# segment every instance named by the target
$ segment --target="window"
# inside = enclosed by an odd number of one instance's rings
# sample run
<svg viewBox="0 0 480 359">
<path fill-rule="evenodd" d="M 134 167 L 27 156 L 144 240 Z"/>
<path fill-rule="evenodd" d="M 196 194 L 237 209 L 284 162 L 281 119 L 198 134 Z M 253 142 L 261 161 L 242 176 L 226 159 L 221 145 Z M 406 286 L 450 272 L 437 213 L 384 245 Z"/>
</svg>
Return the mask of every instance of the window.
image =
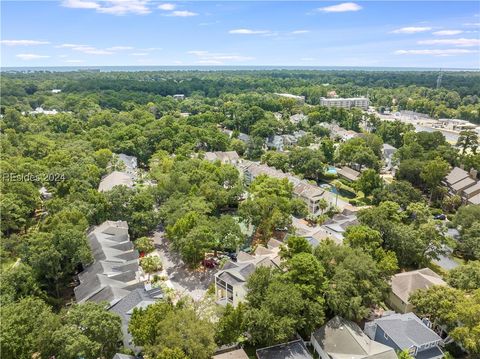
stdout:
<svg viewBox="0 0 480 359">
<path fill-rule="evenodd" d="M 384 332 L 384 338 L 388 340 L 389 339 L 388 335 Z"/>
</svg>

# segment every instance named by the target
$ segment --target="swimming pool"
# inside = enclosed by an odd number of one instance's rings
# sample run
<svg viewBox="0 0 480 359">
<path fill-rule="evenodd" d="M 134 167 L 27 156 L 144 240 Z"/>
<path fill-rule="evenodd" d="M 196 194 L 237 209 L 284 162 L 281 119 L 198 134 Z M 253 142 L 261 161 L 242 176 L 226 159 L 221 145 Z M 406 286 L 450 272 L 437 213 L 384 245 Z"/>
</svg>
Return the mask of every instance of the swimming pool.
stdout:
<svg viewBox="0 0 480 359">
<path fill-rule="evenodd" d="M 337 171 L 335 167 L 331 166 L 329 166 L 326 172 L 328 174 L 332 175 L 336 175 L 337 173 Z"/>
</svg>

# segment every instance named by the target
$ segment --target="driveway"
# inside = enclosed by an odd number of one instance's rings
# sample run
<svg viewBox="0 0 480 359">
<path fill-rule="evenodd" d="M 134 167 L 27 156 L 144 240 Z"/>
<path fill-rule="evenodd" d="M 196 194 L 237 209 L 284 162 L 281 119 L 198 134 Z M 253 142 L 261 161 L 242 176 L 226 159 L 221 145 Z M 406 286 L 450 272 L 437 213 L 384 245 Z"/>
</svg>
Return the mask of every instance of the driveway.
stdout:
<svg viewBox="0 0 480 359">
<path fill-rule="evenodd" d="M 203 298 L 210 284 L 213 283 L 216 270 L 208 269 L 193 271 L 184 264 L 179 254 L 171 250 L 170 251 L 168 240 L 164 237 L 164 233 L 162 229 L 160 229 L 155 232 L 153 237 L 154 243 L 157 253 L 162 261 L 163 267 L 165 272 L 168 277 L 167 285 L 174 289 L 181 295 L 190 295 L 195 301 Z"/>
</svg>

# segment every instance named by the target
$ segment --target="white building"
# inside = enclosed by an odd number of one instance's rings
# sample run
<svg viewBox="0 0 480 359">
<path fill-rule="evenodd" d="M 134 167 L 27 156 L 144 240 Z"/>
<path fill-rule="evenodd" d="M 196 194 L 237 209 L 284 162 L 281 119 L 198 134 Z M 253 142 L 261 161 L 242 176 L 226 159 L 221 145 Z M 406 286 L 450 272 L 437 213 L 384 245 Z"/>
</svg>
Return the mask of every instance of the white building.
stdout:
<svg viewBox="0 0 480 359">
<path fill-rule="evenodd" d="M 262 266 L 279 268 L 280 264 L 280 258 L 279 253 L 281 242 L 271 238 L 267 245 L 267 248 L 259 246 L 253 255 L 244 252 L 240 252 L 237 257 L 237 262 L 230 261 L 226 263 L 222 269 L 215 274 L 215 290 L 217 303 L 223 305 L 230 304 L 235 307 L 244 299 L 247 293 L 246 282 L 255 269 Z"/>
<path fill-rule="evenodd" d="M 285 93 L 275 93 L 275 95 L 282 97 L 296 100 L 298 104 L 304 104 L 305 102 L 305 96 L 301 96 Z"/>
<path fill-rule="evenodd" d="M 328 107 L 351 108 L 355 107 L 360 108 L 364 110 L 368 110 L 369 103 L 369 99 L 365 97 L 347 98 L 326 98 L 322 97 L 320 100 L 320 105 Z"/>
</svg>

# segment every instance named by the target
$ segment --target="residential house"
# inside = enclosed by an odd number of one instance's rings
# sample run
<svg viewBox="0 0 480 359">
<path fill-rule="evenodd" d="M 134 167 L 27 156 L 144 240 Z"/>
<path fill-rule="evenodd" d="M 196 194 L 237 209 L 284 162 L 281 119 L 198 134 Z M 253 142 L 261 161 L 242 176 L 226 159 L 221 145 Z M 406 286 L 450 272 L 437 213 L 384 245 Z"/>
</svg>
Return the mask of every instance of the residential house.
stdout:
<svg viewBox="0 0 480 359">
<path fill-rule="evenodd" d="M 212 359 L 249 359 L 248 355 L 246 353 L 243 349 L 239 349 L 235 350 L 219 354 L 215 355 L 214 355 Z"/>
<path fill-rule="evenodd" d="M 266 140 L 266 146 L 270 149 L 274 149 L 277 151 L 283 151 L 284 149 L 284 137 L 280 135 L 275 135 L 268 137 Z"/>
<path fill-rule="evenodd" d="M 322 199 L 326 200 L 331 206 L 336 206 L 342 210 L 346 208 L 354 208 L 354 207 L 331 192 L 307 181 L 299 178 L 289 173 L 285 173 L 281 171 L 263 164 L 259 164 L 255 162 L 247 161 L 243 161 L 238 167 L 239 170 L 244 173 L 246 183 L 249 184 L 258 176 L 263 174 L 272 177 L 280 179 L 287 179 L 293 186 L 293 193 L 296 198 L 300 198 L 306 203 L 309 213 L 316 215 L 318 215 L 320 210 L 319 202 Z"/>
<path fill-rule="evenodd" d="M 385 143 L 382 148 L 382 154 L 385 164 L 385 168 L 387 171 L 391 171 L 394 169 L 393 156 L 397 150 L 395 147 Z"/>
<path fill-rule="evenodd" d="M 42 186 L 39 190 L 40 197 L 44 200 L 48 200 L 52 198 L 52 193 L 48 191 L 48 189 L 46 187 Z"/>
<path fill-rule="evenodd" d="M 402 313 L 412 312 L 414 306 L 410 303 L 409 298 L 413 292 L 419 289 L 427 289 L 435 285 L 447 285 L 438 274 L 428 268 L 424 268 L 422 269 L 400 273 L 393 276 L 391 280 L 391 289 L 389 294 L 388 303 L 395 311 Z"/>
<path fill-rule="evenodd" d="M 468 172 L 458 167 L 454 167 L 446 177 L 444 178 L 443 183 L 448 189 L 448 193 L 451 195 L 459 195 L 465 203 L 472 204 L 480 204 L 480 188 L 479 183 L 480 183 L 477 179 L 478 172 L 472 168 L 470 172 Z"/>
<path fill-rule="evenodd" d="M 290 122 L 296 125 L 303 121 L 308 119 L 308 116 L 303 114 L 304 113 L 298 113 L 300 114 L 295 114 L 290 116 L 289 118 Z"/>
<path fill-rule="evenodd" d="M 140 281 L 139 256 L 138 251 L 134 249 L 133 244 L 129 239 L 128 228 L 128 224 L 123 221 L 106 221 L 94 228 L 87 236 L 94 260 L 93 263 L 88 264 L 85 268 L 78 276 L 80 284 L 74 288 L 75 297 L 78 303 L 89 301 L 99 302 L 106 301 L 111 305 L 113 305 L 128 294 L 134 289 L 144 287 Z"/>
<path fill-rule="evenodd" d="M 137 359 L 137 357 L 132 355 L 124 354 L 120 353 L 116 353 L 113 358 L 114 359 Z"/>
<path fill-rule="evenodd" d="M 349 226 L 358 225 L 359 223 L 356 212 L 356 208 L 346 208 L 339 214 L 334 215 L 332 218 L 324 222 L 321 227 L 323 228 L 328 236 L 333 238 L 335 241 L 343 243 L 344 234 L 346 230 Z"/>
<path fill-rule="evenodd" d="M 163 298 L 163 291 L 158 288 L 152 288 L 150 284 L 144 284 L 141 280 L 141 272 L 139 266 L 139 254 L 129 239 L 128 224 L 123 221 L 106 221 L 90 231 L 87 236 L 94 260 L 93 263 L 86 265 L 84 270 L 78 274 L 79 285 L 73 289 L 77 303 L 83 303 L 87 301 L 108 303 L 108 310 L 119 314 L 122 321 L 122 329 L 124 345 L 133 349 L 131 336 L 128 332 L 128 324 L 134 308 L 144 308 L 158 300 Z"/>
<path fill-rule="evenodd" d="M 185 95 L 183 94 L 177 94 L 173 95 L 173 98 L 176 100 L 183 100 L 185 99 Z"/>
<path fill-rule="evenodd" d="M 134 176 L 128 173 L 120 171 L 114 171 L 109 174 L 103 177 L 100 182 L 98 189 L 99 192 L 107 192 L 112 190 L 116 186 L 125 186 L 129 188 L 133 188 L 134 184 Z"/>
<path fill-rule="evenodd" d="M 476 184 L 463 190 L 463 197 L 467 203 L 472 204 L 480 204 L 480 182 L 479 180 Z"/>
<path fill-rule="evenodd" d="M 60 89 L 52 89 L 51 92 L 53 94 L 57 94 L 62 92 L 62 90 Z"/>
<path fill-rule="evenodd" d="M 122 153 L 117 155 L 120 161 L 124 164 L 125 168 L 125 172 L 136 176 L 136 172 L 138 165 L 137 157 L 133 156 L 130 156 Z"/>
<path fill-rule="evenodd" d="M 295 230 L 295 235 L 297 236 L 304 237 L 313 248 L 317 247 L 321 242 L 327 239 L 331 239 L 338 244 L 342 244 L 342 241 L 337 240 L 335 237 L 330 237 L 326 230 L 322 227 L 318 225 L 310 225 L 306 220 L 297 218 L 292 215 L 292 226 Z"/>
<path fill-rule="evenodd" d="M 131 292 L 109 308 L 109 311 L 113 312 L 119 315 L 122 323 L 121 328 L 123 335 L 123 340 L 124 346 L 132 348 L 133 346 L 133 340 L 131 335 L 128 330 L 128 326 L 130 321 L 131 316 L 133 313 L 134 309 L 144 309 L 150 305 L 163 298 L 164 295 L 162 289 L 158 287 L 152 288 L 151 284 L 146 284 L 144 288 L 138 288 L 132 291 Z M 139 348 L 136 350 L 140 351 Z"/>
<path fill-rule="evenodd" d="M 327 128 L 330 132 L 330 138 L 334 140 L 339 139 L 344 142 L 356 137 L 360 137 L 362 135 L 352 130 L 347 130 L 339 126 L 338 124 L 334 123 L 329 123 L 323 122 L 319 124 L 325 128 Z"/>
<path fill-rule="evenodd" d="M 132 189 L 134 185 L 137 178 L 137 158 L 134 156 L 129 156 L 125 154 L 118 154 L 118 158 L 122 163 L 125 169 L 119 170 L 115 170 L 110 173 L 102 178 L 98 188 L 98 192 L 107 192 L 111 190 L 116 186 L 125 186 Z"/>
<path fill-rule="evenodd" d="M 311 336 L 311 343 L 315 352 L 318 353 L 321 359 L 343 359 L 347 358 L 364 359 L 397 359 L 397 356 L 393 348 L 370 339 L 361 329 L 358 325 L 353 322 L 343 319 L 337 315 L 323 326 L 315 331 Z"/>
<path fill-rule="evenodd" d="M 343 178 L 348 181 L 353 182 L 357 181 L 360 177 L 361 173 L 349 167 L 345 166 L 341 167 L 343 168 L 337 169 L 337 173 L 339 177 Z"/>
<path fill-rule="evenodd" d="M 405 314 L 393 314 L 379 318 L 365 324 L 364 332 L 372 339 L 376 341 L 391 347 L 396 351 L 400 351 L 407 350 L 411 356 L 417 359 L 442 359 L 443 353 L 439 346 L 443 343 L 442 339 L 431 329 L 421 320 L 414 313 L 407 313 Z"/>
<path fill-rule="evenodd" d="M 256 357 L 259 359 L 314 359 L 306 347 L 302 339 L 297 340 L 272 346 L 259 349 L 256 350 Z"/>
<path fill-rule="evenodd" d="M 279 251 L 280 247 L 277 240 L 270 240 L 266 248 L 259 246 L 252 255 L 241 251 L 237 256 L 237 262 L 229 261 L 225 264 L 223 268 L 215 274 L 215 290 L 217 303 L 223 305 L 230 304 L 236 307 L 239 302 L 243 301 L 247 293 L 246 284 L 247 280 L 257 267 L 265 266 L 268 267 L 279 267 L 280 263 Z"/>
<path fill-rule="evenodd" d="M 241 141 L 245 143 L 246 144 L 248 144 L 250 141 L 250 136 L 244 133 L 239 133 L 237 138 Z"/>
<path fill-rule="evenodd" d="M 303 105 L 305 102 L 305 96 L 301 96 L 285 93 L 275 93 L 275 95 L 282 97 L 291 99 L 295 100 L 298 104 Z"/>
<path fill-rule="evenodd" d="M 36 115 L 40 114 L 47 115 L 55 115 L 59 113 L 56 109 L 48 110 L 46 110 L 41 107 L 36 107 L 35 110 L 27 112 L 31 115 Z M 23 112 L 22 114 L 24 114 Z"/>
<path fill-rule="evenodd" d="M 205 159 L 212 162 L 219 161 L 223 164 L 228 164 L 235 165 L 239 163 L 240 162 L 240 158 L 236 151 L 229 151 L 223 152 L 217 151 L 219 152 L 206 152 L 205 155 Z"/>
</svg>

